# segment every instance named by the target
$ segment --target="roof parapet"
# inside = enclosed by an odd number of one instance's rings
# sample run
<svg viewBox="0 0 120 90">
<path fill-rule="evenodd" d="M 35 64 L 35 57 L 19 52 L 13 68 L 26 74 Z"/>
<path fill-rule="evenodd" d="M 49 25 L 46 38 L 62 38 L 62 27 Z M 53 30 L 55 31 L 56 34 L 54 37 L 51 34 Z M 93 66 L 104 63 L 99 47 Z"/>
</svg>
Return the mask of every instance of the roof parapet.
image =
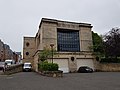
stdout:
<svg viewBox="0 0 120 90">
<path fill-rule="evenodd" d="M 67 23 L 71 23 L 80 25 L 78 26 L 80 27 L 88 27 L 92 28 L 94 26 L 90 26 L 92 25 L 88 23 L 83 23 L 73 22 L 60 20 L 55 19 L 43 18 L 42 17 L 39 27 L 40 29 L 42 22 L 43 22 L 56 23 L 56 24 L 60 22 Z"/>
</svg>

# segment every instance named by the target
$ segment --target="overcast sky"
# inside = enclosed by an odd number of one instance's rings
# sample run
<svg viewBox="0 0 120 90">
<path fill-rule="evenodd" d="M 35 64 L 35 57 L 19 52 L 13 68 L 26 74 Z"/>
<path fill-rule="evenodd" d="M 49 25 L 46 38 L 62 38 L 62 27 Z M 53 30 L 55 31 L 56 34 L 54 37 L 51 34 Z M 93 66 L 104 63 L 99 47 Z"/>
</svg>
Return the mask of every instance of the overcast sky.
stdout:
<svg viewBox="0 0 120 90">
<path fill-rule="evenodd" d="M 84 23 L 88 23 L 92 24 L 93 28 L 92 29 L 93 31 L 98 33 L 99 34 L 104 34 L 104 33 L 109 31 L 111 28 L 116 27 L 120 27 L 120 0 L 0 0 L 0 39 L 5 43 L 9 45 L 13 51 L 22 51 L 23 45 L 23 36 L 35 36 L 36 33 L 38 29 L 39 24 L 41 20 L 41 18 L 45 18 L 44 17 L 55 19 L 69 21 L 75 21 Z"/>
</svg>

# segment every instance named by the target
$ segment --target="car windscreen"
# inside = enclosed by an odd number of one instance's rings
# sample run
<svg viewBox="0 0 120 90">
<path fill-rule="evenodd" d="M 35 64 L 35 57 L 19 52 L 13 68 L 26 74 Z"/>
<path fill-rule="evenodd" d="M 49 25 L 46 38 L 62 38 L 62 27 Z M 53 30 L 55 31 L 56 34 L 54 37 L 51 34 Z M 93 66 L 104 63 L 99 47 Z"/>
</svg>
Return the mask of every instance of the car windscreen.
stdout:
<svg viewBox="0 0 120 90">
<path fill-rule="evenodd" d="M 31 67 L 31 64 L 24 64 L 24 67 Z"/>
<path fill-rule="evenodd" d="M 9 64 L 7 63 L 12 64 L 12 62 L 11 61 L 7 61 L 4 63 L 6 63 Z"/>
</svg>

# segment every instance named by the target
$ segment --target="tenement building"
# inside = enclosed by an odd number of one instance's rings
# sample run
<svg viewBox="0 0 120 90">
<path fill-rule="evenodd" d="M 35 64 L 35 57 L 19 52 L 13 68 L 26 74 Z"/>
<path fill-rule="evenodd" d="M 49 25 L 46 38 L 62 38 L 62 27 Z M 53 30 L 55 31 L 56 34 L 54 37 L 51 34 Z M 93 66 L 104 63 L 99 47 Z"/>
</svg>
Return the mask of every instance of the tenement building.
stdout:
<svg viewBox="0 0 120 90">
<path fill-rule="evenodd" d="M 5 44 L 4 44 L 3 40 L 2 42 L 0 38 L 0 63 L 2 60 L 2 62 L 8 59 L 12 59 L 13 60 L 17 63 L 18 62 L 19 54 L 17 54 L 17 53 L 12 51 L 9 45 Z"/>
<path fill-rule="evenodd" d="M 51 48 L 53 47 L 57 52 L 57 54 L 52 56 L 54 57 L 53 58 L 47 60 L 50 62 L 58 63 L 60 71 L 61 70 L 63 70 L 63 72 L 73 72 L 77 71 L 80 66 L 88 66 L 94 69 L 95 69 L 95 61 L 94 57 L 92 53 L 92 49 L 89 48 L 92 47 L 92 35 L 91 28 L 92 28 L 91 24 L 85 23 L 81 23 L 64 21 L 52 19 L 42 18 L 42 19 L 40 23 L 38 32 L 37 32 L 35 37 L 24 37 L 23 57 L 23 62 L 31 62 L 33 66 L 33 68 L 36 72 L 38 69 L 38 61 L 39 57 L 38 54 L 45 48 L 53 49 Z"/>
</svg>

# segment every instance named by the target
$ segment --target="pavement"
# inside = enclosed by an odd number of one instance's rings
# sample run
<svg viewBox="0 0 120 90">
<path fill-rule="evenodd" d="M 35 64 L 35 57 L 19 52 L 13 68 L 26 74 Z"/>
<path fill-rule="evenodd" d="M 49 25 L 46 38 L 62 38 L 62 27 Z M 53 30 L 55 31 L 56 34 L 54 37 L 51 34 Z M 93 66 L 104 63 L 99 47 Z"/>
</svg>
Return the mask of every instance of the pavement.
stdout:
<svg viewBox="0 0 120 90">
<path fill-rule="evenodd" d="M 3 70 L 0 70 L 0 76 L 3 72 Z"/>
<path fill-rule="evenodd" d="M 22 72 L 20 73 L 19 73 L 11 75 L 0 75 L 0 90 L 120 90 L 120 72 L 103 72 L 85 73 L 74 73 L 64 74 L 63 77 L 55 78 L 51 77 L 41 76 L 40 74 L 33 72 Z"/>
</svg>

